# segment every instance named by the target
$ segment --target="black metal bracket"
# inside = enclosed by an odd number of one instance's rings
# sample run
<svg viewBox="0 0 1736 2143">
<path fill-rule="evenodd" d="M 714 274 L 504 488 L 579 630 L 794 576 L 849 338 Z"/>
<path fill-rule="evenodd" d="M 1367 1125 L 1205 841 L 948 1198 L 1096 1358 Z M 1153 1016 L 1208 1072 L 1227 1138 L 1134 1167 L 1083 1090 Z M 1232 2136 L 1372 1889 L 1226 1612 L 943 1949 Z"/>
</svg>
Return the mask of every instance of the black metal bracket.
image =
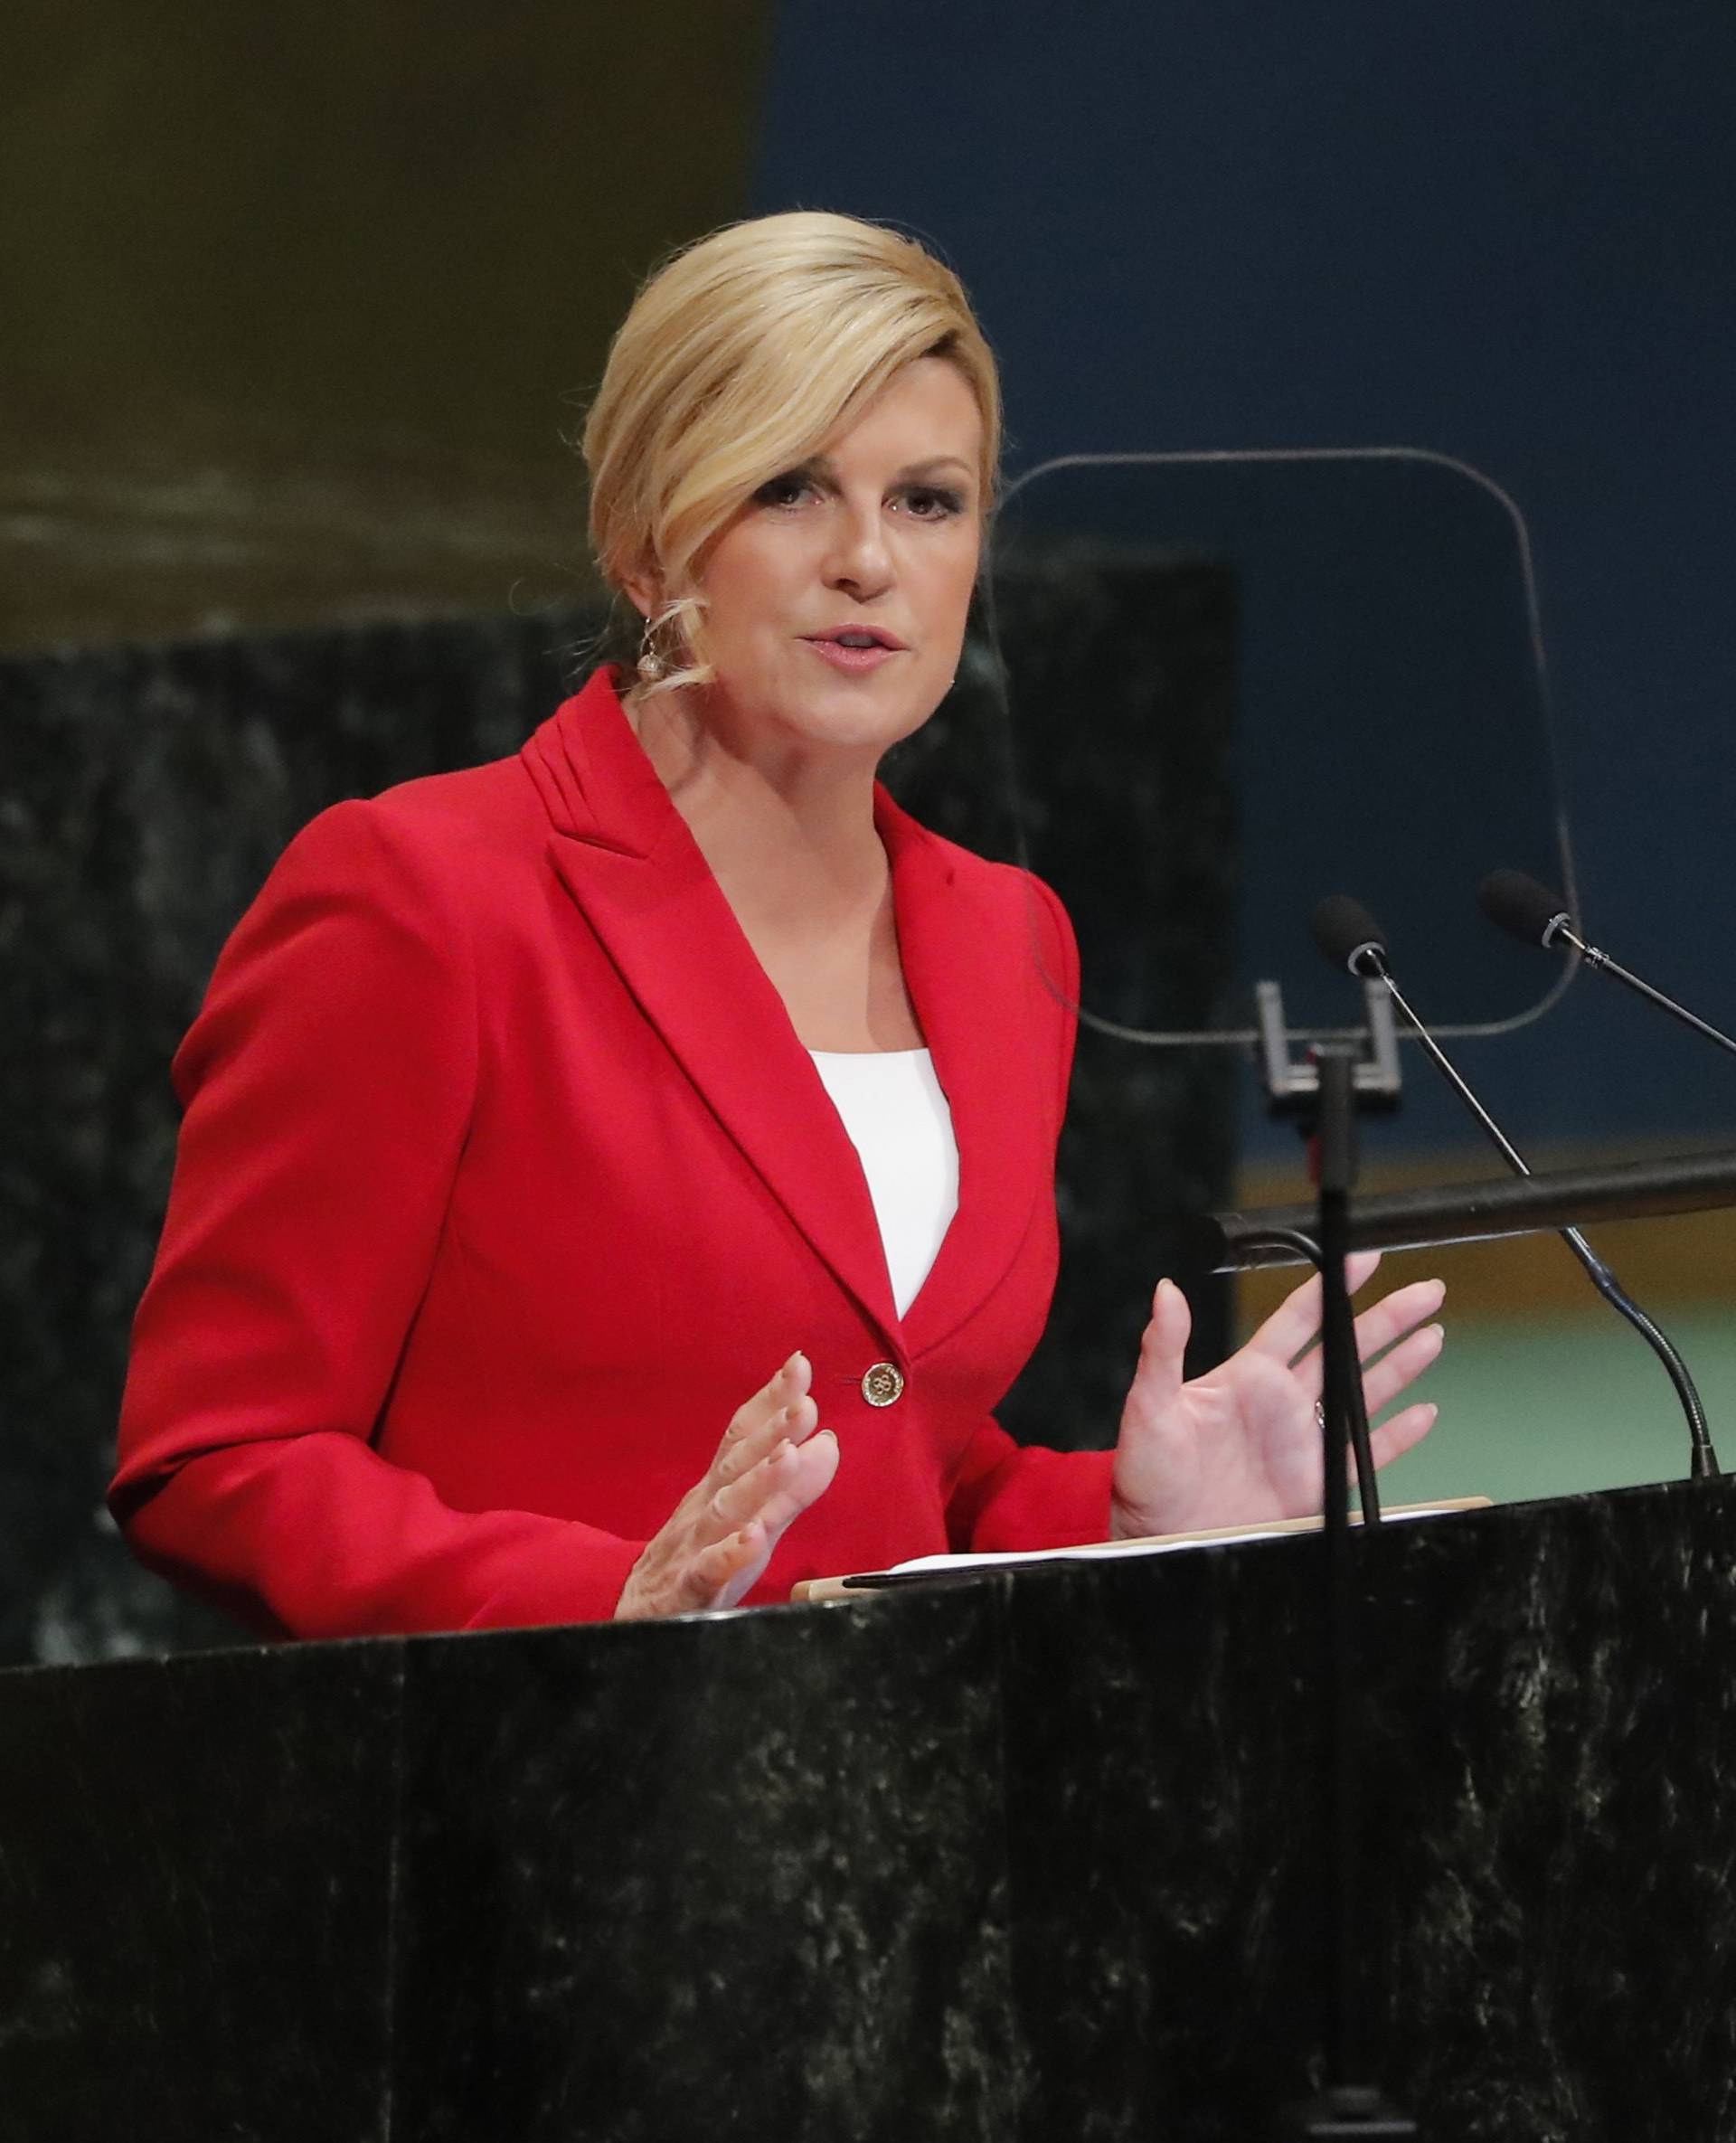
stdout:
<svg viewBox="0 0 1736 2143">
<path fill-rule="evenodd" d="M 1310 1125 L 1318 1107 L 1318 1063 L 1311 1053 L 1297 1062 L 1291 1055 L 1292 1034 L 1287 1024 L 1279 984 L 1261 979 L 1255 986 L 1260 1062 L 1269 1113 L 1277 1118 L 1299 1118 Z M 1355 1041 L 1358 1053 L 1354 1083 L 1358 1113 L 1389 1112 L 1397 1108 L 1403 1090 L 1392 1005 L 1387 991 L 1375 980 L 1363 982 L 1365 1024 L 1359 1035 L 1333 1038 Z"/>
</svg>

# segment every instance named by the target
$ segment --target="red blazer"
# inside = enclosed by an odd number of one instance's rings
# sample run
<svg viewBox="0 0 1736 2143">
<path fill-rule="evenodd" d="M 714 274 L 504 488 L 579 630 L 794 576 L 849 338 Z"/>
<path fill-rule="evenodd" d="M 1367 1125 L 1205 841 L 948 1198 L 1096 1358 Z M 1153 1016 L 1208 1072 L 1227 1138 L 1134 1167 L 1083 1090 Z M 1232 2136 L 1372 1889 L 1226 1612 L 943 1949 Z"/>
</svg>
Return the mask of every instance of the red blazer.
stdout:
<svg viewBox="0 0 1736 2143">
<path fill-rule="evenodd" d="M 274 1633 L 310 1637 L 607 1619 L 644 1544 L 706 1468 L 732 1411 L 799 1345 L 842 1459 L 833 1487 L 787 1534 L 749 1601 L 782 1601 L 795 1581 L 939 1551 L 1071 1544 L 1107 1534 L 1111 1457 L 1018 1448 L 990 1416 L 1042 1332 L 1057 1265 L 1052 1169 L 1074 1031 L 1045 974 L 1076 996 L 1072 935 L 1048 889 L 931 835 L 878 794 L 907 981 L 951 1109 L 960 1153 L 960 1204 L 927 1284 L 899 1320 L 863 1170 L 816 1072 L 602 674 L 506 760 L 328 809 L 293 841 L 226 948 L 173 1069 L 185 1111 L 165 1234 L 137 1319 L 111 1506 L 143 1559 Z M 892 1404 L 870 1405 L 863 1379 L 879 1363 L 906 1380 Z"/>
</svg>

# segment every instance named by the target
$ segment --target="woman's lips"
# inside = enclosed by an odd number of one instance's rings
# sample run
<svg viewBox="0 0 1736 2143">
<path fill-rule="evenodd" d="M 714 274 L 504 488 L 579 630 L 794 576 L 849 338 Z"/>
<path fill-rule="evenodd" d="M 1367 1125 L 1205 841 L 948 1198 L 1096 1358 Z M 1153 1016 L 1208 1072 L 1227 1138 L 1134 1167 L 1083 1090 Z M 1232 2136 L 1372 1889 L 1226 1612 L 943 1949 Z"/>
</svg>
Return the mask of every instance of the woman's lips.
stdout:
<svg viewBox="0 0 1736 2143">
<path fill-rule="evenodd" d="M 808 638 L 803 642 L 835 668 L 854 673 L 863 673 L 875 669 L 904 650 L 876 645 L 863 647 L 844 645 L 834 639 Z"/>
</svg>

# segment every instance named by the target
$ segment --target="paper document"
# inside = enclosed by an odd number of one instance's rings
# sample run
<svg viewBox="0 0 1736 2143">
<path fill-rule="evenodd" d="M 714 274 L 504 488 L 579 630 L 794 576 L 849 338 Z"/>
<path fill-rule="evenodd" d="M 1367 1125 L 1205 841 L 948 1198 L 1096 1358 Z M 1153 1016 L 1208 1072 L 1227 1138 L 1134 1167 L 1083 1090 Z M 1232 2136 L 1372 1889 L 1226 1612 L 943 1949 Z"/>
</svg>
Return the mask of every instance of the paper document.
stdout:
<svg viewBox="0 0 1736 2143">
<path fill-rule="evenodd" d="M 790 1589 L 792 1601 L 811 1601 L 873 1598 L 877 1591 L 962 1573 L 1055 1560 L 1086 1560 L 1146 1556 L 1200 1546 L 1249 1541 L 1320 1531 L 1322 1519 L 1317 1515 L 1126 1541 L 1101 1542 L 1050 1549 L 931 1555 L 910 1559 L 882 1572 L 799 1581 Z M 1490 1506 L 1487 1496 L 1472 1496 L 1390 1507 L 1382 1515 L 1388 1523 Z M 1361 1525 L 1360 1511 L 1351 1513 L 1352 1524 Z"/>
<path fill-rule="evenodd" d="M 1052 1549 L 934 1555 L 916 1558 L 890 1566 L 892 1573 L 958 1570 L 1063 1559 L 1097 1559 L 1173 1553 L 1203 1544 L 1258 1540 L 1322 1529 L 1322 1518 L 1316 1515 L 1123 1541 L 1099 1542 Z M 1488 1497 L 1471 1497 L 1391 1507 L 1382 1514 L 1383 1522 L 1392 1523 L 1441 1515 L 1453 1510 L 1488 1506 Z M 1353 1514 L 1353 1524 L 1361 1525 L 1361 1513 Z"/>
</svg>

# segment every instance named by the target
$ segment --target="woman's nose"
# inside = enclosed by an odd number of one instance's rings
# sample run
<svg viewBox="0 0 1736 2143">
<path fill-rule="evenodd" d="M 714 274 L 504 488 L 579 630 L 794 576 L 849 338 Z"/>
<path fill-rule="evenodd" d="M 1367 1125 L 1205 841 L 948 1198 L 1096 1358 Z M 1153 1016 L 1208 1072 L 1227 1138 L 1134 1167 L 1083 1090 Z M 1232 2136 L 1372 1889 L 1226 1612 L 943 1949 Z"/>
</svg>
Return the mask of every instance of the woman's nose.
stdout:
<svg viewBox="0 0 1736 2143">
<path fill-rule="evenodd" d="M 872 513 L 844 508 L 835 526 L 835 539 L 826 563 L 827 583 L 864 598 L 883 591 L 892 578 L 892 558 L 878 509 Z"/>
</svg>

